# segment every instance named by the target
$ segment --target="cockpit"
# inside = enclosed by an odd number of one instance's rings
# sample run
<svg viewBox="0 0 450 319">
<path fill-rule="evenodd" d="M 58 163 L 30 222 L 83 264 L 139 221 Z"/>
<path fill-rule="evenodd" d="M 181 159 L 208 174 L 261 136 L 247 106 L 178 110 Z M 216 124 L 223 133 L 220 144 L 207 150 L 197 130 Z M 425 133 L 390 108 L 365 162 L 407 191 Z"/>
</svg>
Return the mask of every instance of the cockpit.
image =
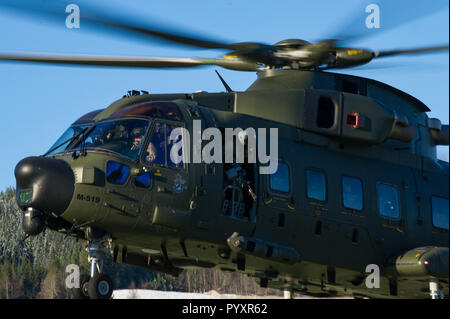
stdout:
<svg viewBox="0 0 450 319">
<path fill-rule="evenodd" d="M 182 122 L 182 116 L 177 104 L 170 102 L 146 102 L 140 104 L 132 105 L 119 110 L 104 118 L 97 120 L 102 114 L 102 110 L 85 115 L 68 128 L 49 150 L 45 155 L 50 156 L 68 152 L 72 153 L 100 152 L 112 153 L 135 162 L 145 148 L 144 161 L 152 164 L 179 167 L 184 163 L 173 163 L 169 155 L 176 141 L 169 139 L 172 130 L 183 125 L 175 122 Z M 152 118 L 158 118 L 164 122 L 156 121 L 152 128 L 151 123 Z M 146 138 L 151 128 L 153 133 L 147 142 Z M 167 120 L 175 124 L 163 123 Z"/>
</svg>

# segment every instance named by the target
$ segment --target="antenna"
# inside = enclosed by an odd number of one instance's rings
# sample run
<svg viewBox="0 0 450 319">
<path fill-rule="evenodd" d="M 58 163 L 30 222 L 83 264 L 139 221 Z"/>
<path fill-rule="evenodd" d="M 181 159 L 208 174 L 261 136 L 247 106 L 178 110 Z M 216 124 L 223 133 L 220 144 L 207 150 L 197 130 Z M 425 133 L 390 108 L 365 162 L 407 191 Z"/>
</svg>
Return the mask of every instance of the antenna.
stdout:
<svg viewBox="0 0 450 319">
<path fill-rule="evenodd" d="M 216 69 L 215 71 L 223 85 L 228 93 L 233 92 L 233 91 L 230 87 L 222 77 Z"/>
</svg>

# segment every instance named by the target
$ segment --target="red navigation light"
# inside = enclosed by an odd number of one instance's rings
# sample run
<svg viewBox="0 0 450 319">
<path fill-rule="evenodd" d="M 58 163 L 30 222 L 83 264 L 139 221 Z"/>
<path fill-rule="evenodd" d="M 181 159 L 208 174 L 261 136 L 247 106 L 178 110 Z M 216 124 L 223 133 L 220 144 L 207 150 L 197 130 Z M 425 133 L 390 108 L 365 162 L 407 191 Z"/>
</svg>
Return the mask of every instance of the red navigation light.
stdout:
<svg viewBox="0 0 450 319">
<path fill-rule="evenodd" d="M 346 118 L 346 125 L 354 128 L 358 128 L 360 124 L 359 115 L 358 113 L 347 113 Z"/>
</svg>

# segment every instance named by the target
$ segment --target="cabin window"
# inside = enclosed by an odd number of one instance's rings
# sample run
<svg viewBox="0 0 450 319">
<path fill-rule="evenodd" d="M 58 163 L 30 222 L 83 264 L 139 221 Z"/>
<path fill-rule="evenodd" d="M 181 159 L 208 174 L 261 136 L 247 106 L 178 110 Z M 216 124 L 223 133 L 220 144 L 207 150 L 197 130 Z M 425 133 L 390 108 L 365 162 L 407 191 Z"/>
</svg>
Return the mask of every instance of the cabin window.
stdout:
<svg viewBox="0 0 450 319">
<path fill-rule="evenodd" d="M 432 214 L 432 218 L 433 226 L 439 228 L 448 230 L 449 228 L 449 200 L 445 198 L 436 196 L 432 196 L 431 200 Z"/>
<path fill-rule="evenodd" d="M 334 125 L 335 119 L 335 105 L 333 101 L 330 97 L 326 96 L 320 96 L 318 100 L 317 120 L 316 124 L 318 128 L 330 128 Z"/>
<path fill-rule="evenodd" d="M 399 209 L 399 200 L 398 191 L 396 187 L 389 185 L 381 183 L 377 185 L 378 201 L 378 210 L 381 216 L 392 218 L 398 218 L 400 214 Z"/>
<path fill-rule="evenodd" d="M 362 183 L 359 179 L 346 176 L 342 176 L 342 195 L 343 203 L 344 207 L 349 209 L 361 211 L 363 208 L 363 194 Z"/>
<path fill-rule="evenodd" d="M 307 198 L 311 199 L 315 199 L 321 201 L 326 201 L 326 183 L 325 174 L 317 170 L 307 169 L 306 172 L 306 180 Z"/>
<path fill-rule="evenodd" d="M 290 190 L 289 168 L 287 164 L 280 162 L 278 164 L 278 168 L 276 172 L 270 175 L 270 188 L 275 191 L 287 193 L 291 192 L 290 191 Z"/>
<path fill-rule="evenodd" d="M 174 129 L 178 128 L 178 126 L 171 125 L 163 123 L 156 122 L 154 128 L 152 135 L 145 154 L 145 162 L 157 165 L 173 167 L 183 167 L 183 161 L 181 157 L 179 162 L 176 159 L 177 155 L 182 156 L 182 146 L 180 143 L 183 136 L 178 136 L 178 140 L 174 141 L 170 139 L 170 135 Z"/>
</svg>

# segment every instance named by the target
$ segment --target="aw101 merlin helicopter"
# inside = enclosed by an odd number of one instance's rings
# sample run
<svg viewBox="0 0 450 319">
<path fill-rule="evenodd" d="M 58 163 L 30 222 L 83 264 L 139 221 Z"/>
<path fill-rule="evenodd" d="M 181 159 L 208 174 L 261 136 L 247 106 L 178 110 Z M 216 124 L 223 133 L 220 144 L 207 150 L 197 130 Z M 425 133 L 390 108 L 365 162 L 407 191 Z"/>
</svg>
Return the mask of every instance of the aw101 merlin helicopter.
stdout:
<svg viewBox="0 0 450 319">
<path fill-rule="evenodd" d="M 357 297 L 400 298 L 448 297 L 448 221 L 449 211 L 448 162 L 436 159 L 436 145 L 449 145 L 449 126 L 427 116 L 428 107 L 411 95 L 375 80 L 322 71 L 326 69 L 357 66 L 383 56 L 448 50 L 448 46 L 381 52 L 341 47 L 336 39 L 314 43 L 293 39 L 270 45 L 255 43 L 226 44 L 129 23 L 123 20 L 87 14 L 84 23 L 114 31 L 153 37 L 191 46 L 228 49 L 231 53 L 220 59 L 146 58 L 43 55 L 39 54 L 0 54 L 0 60 L 103 66 L 162 68 L 216 65 L 235 70 L 256 71 L 259 77 L 245 92 L 234 92 L 221 77 L 227 93 L 161 94 L 133 91 L 107 107 L 84 115 L 73 123 L 44 156 L 23 158 L 16 166 L 17 202 L 24 213 L 23 229 L 27 235 L 37 235 L 47 228 L 87 241 L 92 274 L 81 278 L 80 298 L 110 298 L 114 284 L 101 267 L 104 254 L 111 251 L 114 261 L 175 275 L 184 269 L 203 267 L 248 274 L 258 279 L 262 287 L 272 287 L 314 296 L 351 295 Z M 191 135 L 181 135 L 183 152 L 191 156 L 196 121 L 204 128 L 215 128 L 220 132 L 236 128 L 276 128 L 278 133 L 277 170 L 269 174 L 260 174 L 261 164 L 238 161 L 205 163 L 173 162 L 171 155 L 175 144 L 169 138 L 173 130 L 182 128 Z M 15 0 L 5 6 L 54 18 L 65 14 L 54 5 L 29 6 Z M 366 286 L 367 266 L 379 267 L 381 277 L 378 289 Z M 211 141 L 203 139 L 202 148 Z"/>
</svg>

